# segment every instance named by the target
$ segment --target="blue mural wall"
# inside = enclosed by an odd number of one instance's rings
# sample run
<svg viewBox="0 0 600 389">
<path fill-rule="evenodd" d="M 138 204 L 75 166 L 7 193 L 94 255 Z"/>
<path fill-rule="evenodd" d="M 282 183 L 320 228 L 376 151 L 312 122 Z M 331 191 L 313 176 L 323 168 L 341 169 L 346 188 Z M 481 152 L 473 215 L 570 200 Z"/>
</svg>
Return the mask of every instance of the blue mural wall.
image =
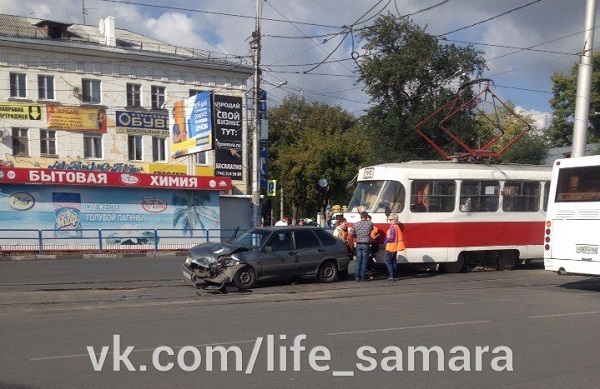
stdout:
<svg viewBox="0 0 600 389">
<path fill-rule="evenodd" d="M 88 187 L 45 185 L 0 185 L 0 229 L 22 229 L 53 230 L 56 237 L 80 237 L 85 229 L 177 229 L 181 236 L 190 236 L 193 229 L 220 229 L 219 193 L 215 191 L 152 189 L 134 189 L 107 187 Z"/>
</svg>

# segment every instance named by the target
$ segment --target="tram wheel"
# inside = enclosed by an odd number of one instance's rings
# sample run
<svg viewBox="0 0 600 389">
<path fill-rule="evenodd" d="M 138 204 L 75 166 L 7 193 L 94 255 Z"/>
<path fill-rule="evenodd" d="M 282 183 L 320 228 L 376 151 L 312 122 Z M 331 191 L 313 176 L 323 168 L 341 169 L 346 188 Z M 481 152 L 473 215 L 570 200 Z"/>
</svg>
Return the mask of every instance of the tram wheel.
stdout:
<svg viewBox="0 0 600 389">
<path fill-rule="evenodd" d="M 517 254 L 513 251 L 501 251 L 498 256 L 497 269 L 503 271 L 507 271 L 512 269 L 516 264 L 517 258 Z"/>
<path fill-rule="evenodd" d="M 465 267 L 465 259 L 463 254 L 461 253 L 458 257 L 458 258 L 456 262 L 450 262 L 440 263 L 440 269 L 442 272 L 449 273 L 458 273 L 462 271 Z"/>
</svg>

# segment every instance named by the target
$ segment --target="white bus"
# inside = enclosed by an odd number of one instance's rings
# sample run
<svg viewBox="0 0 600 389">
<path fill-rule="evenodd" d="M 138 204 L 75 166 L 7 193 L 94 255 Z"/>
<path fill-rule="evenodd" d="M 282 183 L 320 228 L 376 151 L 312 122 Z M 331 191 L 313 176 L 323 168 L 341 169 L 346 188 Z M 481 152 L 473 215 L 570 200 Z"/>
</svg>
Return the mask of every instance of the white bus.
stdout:
<svg viewBox="0 0 600 389">
<path fill-rule="evenodd" d="M 360 212 L 367 211 L 378 228 L 386 232 L 388 228 L 387 216 L 392 213 L 398 213 L 405 242 L 406 250 L 398 253 L 398 263 L 439 264 L 440 270 L 454 273 L 475 266 L 496 267 L 502 270 L 510 270 L 516 263 L 531 259 L 543 259 L 543 228 L 546 217 L 547 195 L 550 183 L 551 166 L 471 164 L 446 161 L 414 161 L 402 163 L 384 164 L 359 169 L 357 187 L 344 216 L 351 225 L 360 220 Z M 385 262 L 385 248 L 381 245 L 376 257 L 377 262 Z M 383 243 L 384 233 L 378 242 Z"/>
<path fill-rule="evenodd" d="M 599 252 L 600 240 L 600 156 L 590 156 L 567 159 L 560 159 L 555 161 L 553 169 L 545 233 L 545 241 L 544 262 L 546 270 L 555 271 L 560 274 L 567 273 L 589 275 L 600 275 L 600 256 Z"/>
</svg>

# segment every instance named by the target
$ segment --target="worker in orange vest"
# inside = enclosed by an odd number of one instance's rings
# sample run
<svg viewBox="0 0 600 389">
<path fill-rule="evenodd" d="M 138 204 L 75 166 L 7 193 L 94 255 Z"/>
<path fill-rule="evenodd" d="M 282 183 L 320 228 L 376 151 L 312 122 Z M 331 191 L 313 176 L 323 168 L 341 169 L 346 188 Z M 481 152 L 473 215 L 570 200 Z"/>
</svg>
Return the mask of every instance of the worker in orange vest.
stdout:
<svg viewBox="0 0 600 389">
<path fill-rule="evenodd" d="M 405 246 L 402 232 L 397 223 L 398 223 L 399 218 L 397 214 L 391 214 L 388 219 L 390 226 L 386 234 L 385 244 L 386 254 L 386 264 L 389 274 L 388 281 L 393 281 L 395 273 L 397 269 L 397 252 L 405 250 Z"/>
</svg>

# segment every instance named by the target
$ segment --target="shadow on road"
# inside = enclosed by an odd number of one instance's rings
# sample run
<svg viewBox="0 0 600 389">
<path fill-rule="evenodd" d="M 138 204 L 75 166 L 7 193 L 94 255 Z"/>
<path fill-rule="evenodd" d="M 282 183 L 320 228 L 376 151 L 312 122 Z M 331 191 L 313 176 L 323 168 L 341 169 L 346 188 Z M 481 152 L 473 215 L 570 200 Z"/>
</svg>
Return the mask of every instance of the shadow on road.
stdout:
<svg viewBox="0 0 600 389">
<path fill-rule="evenodd" d="M 567 289 L 573 289 L 589 291 L 600 292 L 600 277 L 593 277 L 588 279 L 572 282 L 566 283 L 558 286 Z M 569 276 L 564 276 L 567 277 Z"/>
</svg>

